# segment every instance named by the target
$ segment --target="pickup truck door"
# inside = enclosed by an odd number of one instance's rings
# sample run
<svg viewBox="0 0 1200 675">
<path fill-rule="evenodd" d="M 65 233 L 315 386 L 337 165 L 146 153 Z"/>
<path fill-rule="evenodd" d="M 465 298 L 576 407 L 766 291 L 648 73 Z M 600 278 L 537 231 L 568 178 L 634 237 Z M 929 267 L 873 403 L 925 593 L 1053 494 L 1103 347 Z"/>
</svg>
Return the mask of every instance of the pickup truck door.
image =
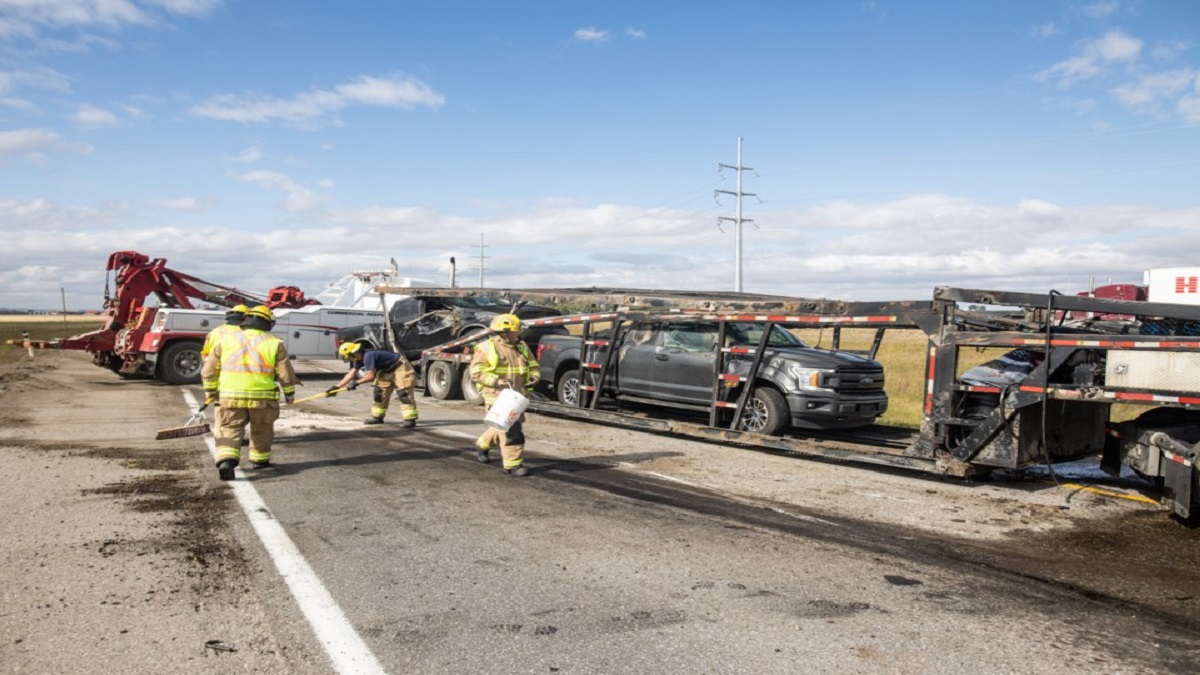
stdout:
<svg viewBox="0 0 1200 675">
<path fill-rule="evenodd" d="M 710 323 L 668 323 L 662 328 L 659 339 L 662 345 L 656 349 L 655 360 L 653 397 L 678 402 L 706 404 L 710 402 L 712 389 L 715 379 L 715 345 L 717 334 L 717 325 Z"/>
<path fill-rule="evenodd" d="M 657 347 L 656 339 L 661 333 L 661 325 L 654 323 L 644 323 L 630 327 L 624 334 L 619 348 L 617 368 L 620 393 L 638 396 L 651 397 L 656 396 L 654 390 Z"/>
</svg>

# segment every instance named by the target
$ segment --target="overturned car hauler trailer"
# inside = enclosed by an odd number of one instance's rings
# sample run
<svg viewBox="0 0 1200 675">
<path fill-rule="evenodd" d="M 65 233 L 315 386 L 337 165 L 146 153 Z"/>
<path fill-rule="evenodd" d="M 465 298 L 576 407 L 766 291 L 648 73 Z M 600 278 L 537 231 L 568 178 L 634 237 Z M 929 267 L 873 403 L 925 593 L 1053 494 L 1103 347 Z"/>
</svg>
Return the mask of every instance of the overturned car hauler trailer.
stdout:
<svg viewBox="0 0 1200 675">
<path fill-rule="evenodd" d="M 1197 461 L 1200 447 L 1200 306 L 1102 298 L 938 287 L 929 301 L 846 302 L 756 295 L 610 289 L 508 289 L 487 291 L 505 298 L 595 308 L 590 314 L 529 320 L 529 326 L 579 324 L 583 346 L 575 404 L 534 401 L 531 410 L 701 439 L 767 447 L 801 454 L 886 465 L 967 478 L 998 469 L 1019 469 L 1095 458 L 1105 472 L 1116 476 L 1124 465 L 1160 488 L 1162 502 L 1182 518 L 1200 515 Z M 770 383 L 760 373 L 771 365 L 765 340 L 772 326 L 833 329 L 835 350 L 843 328 L 874 329 L 871 358 L 889 331 L 918 330 L 927 338 L 924 386 L 919 430 L 874 426 L 835 433 L 800 430 L 781 436 L 746 431 L 755 390 Z M 737 347 L 713 346 L 708 424 L 630 414 L 601 402 L 610 373 L 621 367 L 622 325 L 656 316 L 666 320 L 715 322 L 724 329 L 733 323 L 762 323 L 764 344 Z M 1015 371 L 992 368 L 1000 377 L 964 377 L 959 358 L 965 349 L 1014 353 L 1010 361 L 1024 365 Z M 427 380 L 447 363 L 461 369 L 468 358 L 464 350 L 489 333 L 480 333 L 425 351 L 419 369 Z M 738 370 L 724 366 L 735 352 L 747 367 Z M 1127 319 L 1070 321 L 1068 316 L 1127 317 Z M 460 294 L 456 289 L 422 289 L 423 294 Z"/>
</svg>

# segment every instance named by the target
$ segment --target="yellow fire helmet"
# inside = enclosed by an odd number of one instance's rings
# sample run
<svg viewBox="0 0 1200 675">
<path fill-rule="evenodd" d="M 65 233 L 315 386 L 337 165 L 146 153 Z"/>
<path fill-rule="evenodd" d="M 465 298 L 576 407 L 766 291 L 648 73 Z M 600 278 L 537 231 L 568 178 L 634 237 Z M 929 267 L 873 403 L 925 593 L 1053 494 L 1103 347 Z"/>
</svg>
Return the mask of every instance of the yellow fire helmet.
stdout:
<svg viewBox="0 0 1200 675">
<path fill-rule="evenodd" d="M 520 320 L 516 315 L 510 314 L 500 314 L 493 319 L 490 326 L 491 330 L 498 333 L 517 332 L 520 330 Z"/>
<path fill-rule="evenodd" d="M 356 342 L 348 342 L 341 345 L 338 349 L 338 353 L 341 358 L 345 360 L 348 360 L 361 349 L 361 345 Z"/>
<path fill-rule="evenodd" d="M 246 317 L 254 316 L 263 319 L 272 324 L 275 324 L 275 317 L 269 308 L 263 304 L 247 310 Z"/>
</svg>

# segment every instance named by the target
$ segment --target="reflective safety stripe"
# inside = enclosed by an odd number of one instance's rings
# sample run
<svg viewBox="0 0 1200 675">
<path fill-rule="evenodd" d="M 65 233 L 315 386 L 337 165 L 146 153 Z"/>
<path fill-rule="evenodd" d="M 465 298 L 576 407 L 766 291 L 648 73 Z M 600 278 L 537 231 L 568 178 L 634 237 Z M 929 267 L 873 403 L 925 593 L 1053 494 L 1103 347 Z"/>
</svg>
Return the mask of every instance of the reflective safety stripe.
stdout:
<svg viewBox="0 0 1200 675">
<path fill-rule="evenodd" d="M 228 336 L 233 339 L 225 342 L 238 343 L 238 347 L 231 353 L 222 356 L 222 372 L 266 374 L 273 373 L 275 369 L 273 364 L 268 363 L 266 355 L 261 352 L 258 347 L 269 341 L 273 336 L 267 333 L 262 333 L 249 338 L 242 330 Z"/>
<path fill-rule="evenodd" d="M 535 381 L 539 375 L 539 370 L 536 359 L 523 341 L 512 346 L 523 358 L 523 362 L 519 365 L 513 365 L 501 364 L 500 357 L 495 338 L 491 338 L 479 346 L 484 350 L 487 361 L 486 369 L 479 364 L 473 364 L 471 374 L 481 380 L 484 386 L 493 387 L 499 379 L 514 379 L 513 375 L 521 375 L 525 381 Z"/>
<path fill-rule="evenodd" d="M 218 343 L 227 335 L 236 332 L 241 332 L 241 327 L 229 324 L 222 324 L 211 331 L 207 336 L 204 344 L 201 350 L 201 356 L 207 356 Z"/>
</svg>

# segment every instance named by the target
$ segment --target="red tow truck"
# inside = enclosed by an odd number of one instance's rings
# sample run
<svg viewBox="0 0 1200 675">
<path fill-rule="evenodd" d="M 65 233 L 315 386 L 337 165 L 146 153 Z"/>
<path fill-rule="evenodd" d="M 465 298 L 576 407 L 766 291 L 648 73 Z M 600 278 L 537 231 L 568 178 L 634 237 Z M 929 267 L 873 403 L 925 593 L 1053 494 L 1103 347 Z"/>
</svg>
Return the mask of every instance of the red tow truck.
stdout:
<svg viewBox="0 0 1200 675">
<path fill-rule="evenodd" d="M 111 294 L 107 278 L 104 295 L 104 324 L 96 330 L 62 339 L 20 342 L 34 348 L 83 350 L 92 354 L 94 363 L 123 377 L 152 377 L 174 384 L 189 383 L 197 378 L 200 366 L 199 346 L 206 334 L 215 324 L 192 334 L 175 334 L 164 340 L 162 335 L 151 330 L 160 311 L 166 309 L 198 309 L 197 303 L 227 307 L 264 304 L 273 308 L 294 308 L 316 303 L 294 287 L 278 287 L 263 296 L 212 283 L 167 267 L 165 258 L 154 258 L 132 251 L 118 251 L 109 256 L 105 271 L 113 273 Z M 148 306 L 147 301 L 153 297 L 159 302 L 156 306 Z"/>
</svg>

